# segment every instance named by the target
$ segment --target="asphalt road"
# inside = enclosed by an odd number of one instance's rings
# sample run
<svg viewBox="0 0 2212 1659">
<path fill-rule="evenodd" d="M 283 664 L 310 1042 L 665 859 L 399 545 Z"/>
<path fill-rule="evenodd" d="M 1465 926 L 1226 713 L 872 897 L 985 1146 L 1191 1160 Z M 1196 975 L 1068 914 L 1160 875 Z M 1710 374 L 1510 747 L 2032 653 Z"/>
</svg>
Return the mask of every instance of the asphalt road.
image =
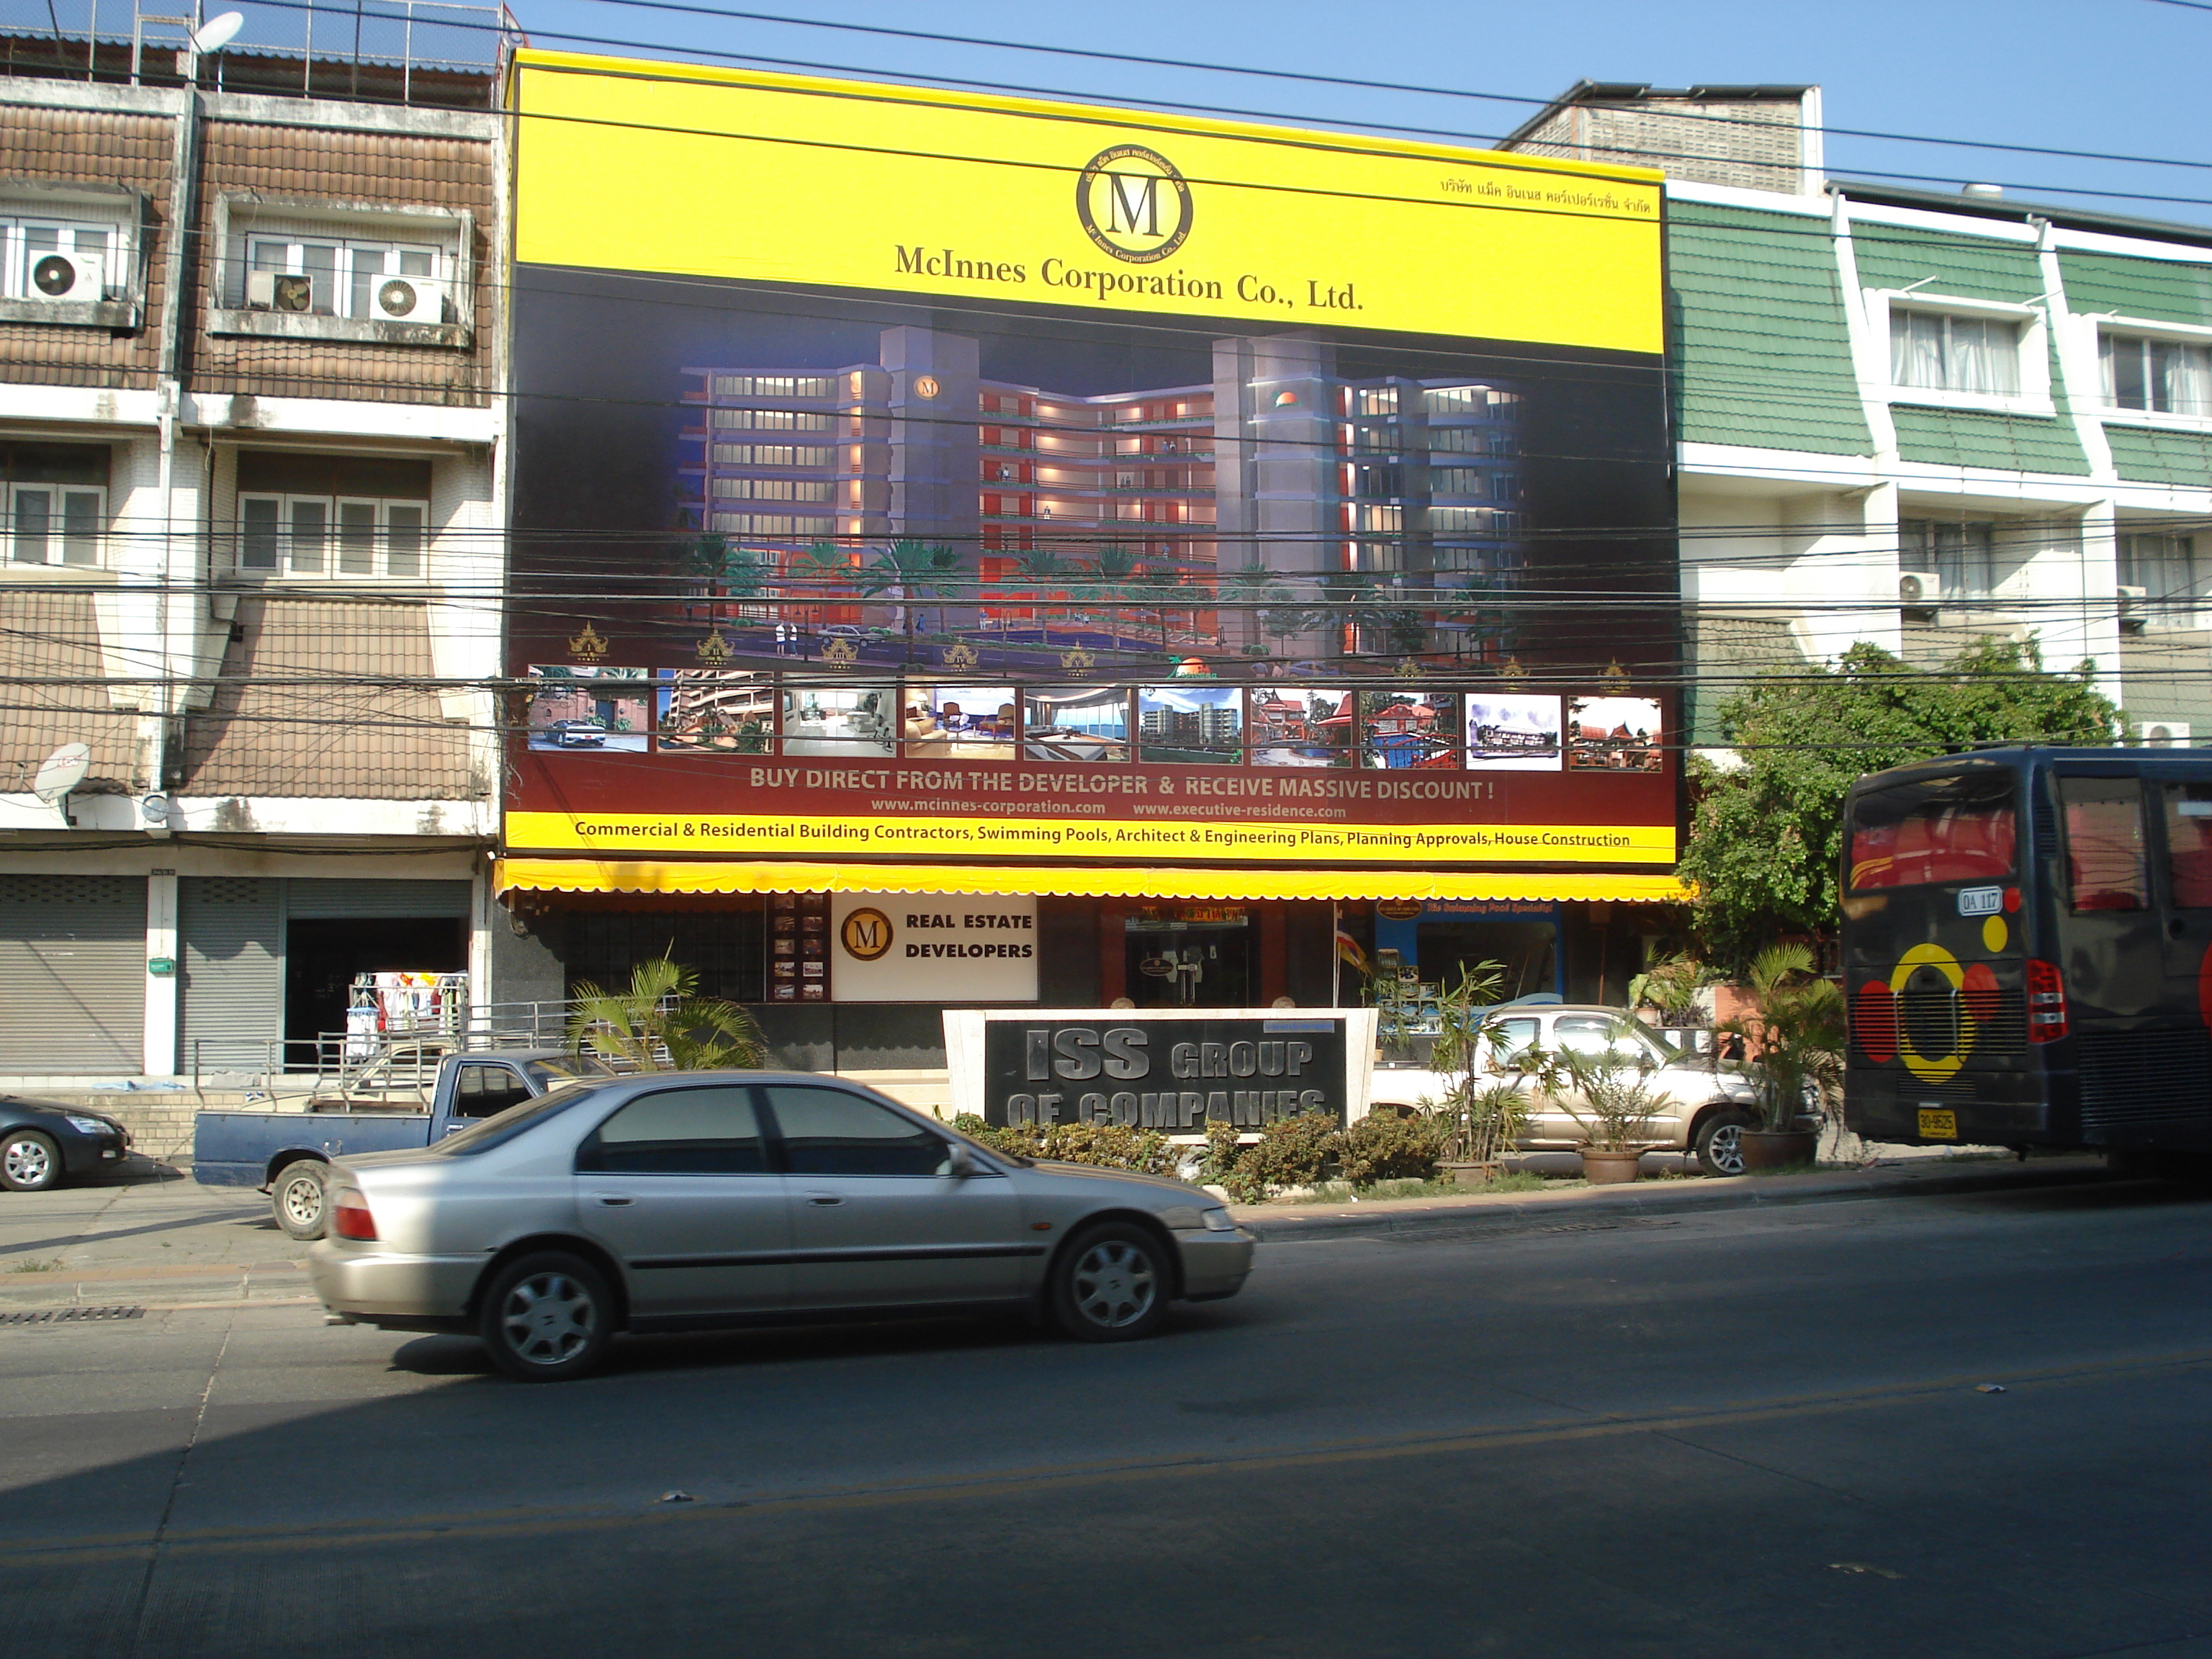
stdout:
<svg viewBox="0 0 2212 1659">
<path fill-rule="evenodd" d="M 2212 1656 L 2212 1200 L 2139 1182 L 1596 1222 L 1569 1217 L 1483 1239 L 1271 1244 L 1240 1299 L 1184 1311 L 1159 1340 L 1124 1348 L 1079 1348 L 1005 1322 L 965 1322 L 635 1342 L 600 1378 L 551 1389 L 497 1381 L 468 1342 L 323 1327 L 316 1309 L 241 1297 L 111 1323 L 0 1324 L 0 1402 L 9 1453 L 0 1476 L 0 1649 L 11 1659 L 57 1656 L 465 1655 L 1217 1655 Z M 158 1191 L 88 1218 L 156 1250 L 161 1228 L 228 1227 L 223 1261 L 284 1253 L 249 1220 L 192 1223 Z"/>
</svg>

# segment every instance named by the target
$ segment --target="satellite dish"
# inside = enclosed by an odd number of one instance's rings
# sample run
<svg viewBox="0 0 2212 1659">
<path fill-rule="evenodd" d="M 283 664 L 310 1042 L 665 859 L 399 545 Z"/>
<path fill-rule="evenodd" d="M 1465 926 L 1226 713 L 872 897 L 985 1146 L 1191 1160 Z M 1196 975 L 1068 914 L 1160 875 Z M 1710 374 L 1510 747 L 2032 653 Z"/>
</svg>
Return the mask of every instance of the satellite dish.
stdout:
<svg viewBox="0 0 2212 1659">
<path fill-rule="evenodd" d="M 191 38 L 191 46 L 195 52 L 206 53 L 219 51 L 237 36 L 246 21 L 242 13 L 234 10 L 221 14 L 204 22 Z"/>
<path fill-rule="evenodd" d="M 88 745 L 80 743 L 66 744 L 56 750 L 40 764 L 35 775 L 33 793 L 42 804 L 54 807 L 82 781 L 89 769 L 91 752 Z"/>
</svg>

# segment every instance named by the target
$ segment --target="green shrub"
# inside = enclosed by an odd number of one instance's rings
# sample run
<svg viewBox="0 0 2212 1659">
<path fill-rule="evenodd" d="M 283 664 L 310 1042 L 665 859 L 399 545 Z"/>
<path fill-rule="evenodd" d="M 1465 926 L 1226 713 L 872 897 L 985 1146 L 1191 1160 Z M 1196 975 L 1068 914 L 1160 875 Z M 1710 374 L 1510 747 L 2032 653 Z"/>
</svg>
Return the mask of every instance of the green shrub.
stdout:
<svg viewBox="0 0 2212 1659">
<path fill-rule="evenodd" d="M 1358 1187 L 1389 1180 L 1432 1181 L 1445 1136 L 1454 1126 L 1449 1119 L 1430 1115 L 1403 1116 L 1385 1111 L 1371 1113 L 1351 1125 L 1342 1136 L 1340 1158 L 1342 1178 Z"/>
<path fill-rule="evenodd" d="M 1312 1186 L 1331 1176 L 1342 1154 L 1343 1137 L 1333 1117 L 1316 1113 L 1303 1113 L 1264 1127 L 1256 1143 L 1247 1147 L 1239 1163 L 1239 1171 L 1261 1194 L 1273 1188 Z"/>
<path fill-rule="evenodd" d="M 1007 1154 L 1158 1175 L 1174 1175 L 1182 1155 L 1164 1133 L 1109 1123 L 1069 1123 L 1042 1127 L 1024 1125 L 994 1129 L 975 1114 L 963 1114 L 955 1119 L 953 1127 L 982 1145 Z"/>
</svg>

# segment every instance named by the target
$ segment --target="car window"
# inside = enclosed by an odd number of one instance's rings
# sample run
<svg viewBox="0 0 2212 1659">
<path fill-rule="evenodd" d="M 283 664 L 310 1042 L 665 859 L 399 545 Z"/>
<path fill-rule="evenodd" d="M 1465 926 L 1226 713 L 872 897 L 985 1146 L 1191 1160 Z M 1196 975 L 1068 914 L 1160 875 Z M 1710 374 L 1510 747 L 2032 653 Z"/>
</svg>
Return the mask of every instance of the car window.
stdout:
<svg viewBox="0 0 2212 1659">
<path fill-rule="evenodd" d="M 458 1067 L 452 1115 L 463 1118 L 486 1118 L 533 1097 L 532 1092 L 512 1067 L 505 1064 L 469 1063 Z"/>
<path fill-rule="evenodd" d="M 1491 1054 L 1500 1063 L 1506 1062 L 1539 1042 L 1540 1022 L 1534 1017 L 1503 1018 L 1492 1021 L 1485 1029 L 1486 1037 L 1491 1047 Z"/>
<path fill-rule="evenodd" d="M 750 1090 L 739 1085 L 658 1091 L 635 1097 L 613 1114 L 578 1148 L 578 1171 L 665 1175 L 765 1174 L 769 1170 L 765 1145 Z"/>
<path fill-rule="evenodd" d="M 946 1141 L 923 1127 L 872 1102 L 841 1091 L 807 1085 L 769 1085 L 763 1089 L 782 1139 L 787 1168 L 794 1175 L 927 1176 L 941 1173 L 946 1163 Z"/>
<path fill-rule="evenodd" d="M 1615 1020 L 1606 1016 L 1561 1016 L 1554 1023 L 1554 1040 L 1561 1049 L 1582 1054 L 1598 1055 L 1625 1050 L 1634 1052 L 1638 1048 L 1632 1036 L 1625 1037 L 1617 1034 Z"/>
</svg>

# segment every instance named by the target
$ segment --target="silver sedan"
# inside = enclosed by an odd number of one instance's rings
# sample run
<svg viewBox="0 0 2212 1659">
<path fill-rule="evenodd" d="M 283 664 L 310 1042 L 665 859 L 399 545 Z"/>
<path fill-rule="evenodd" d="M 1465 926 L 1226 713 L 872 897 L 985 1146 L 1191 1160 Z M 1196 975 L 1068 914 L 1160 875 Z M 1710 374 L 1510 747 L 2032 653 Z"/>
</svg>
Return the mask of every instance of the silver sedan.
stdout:
<svg viewBox="0 0 2212 1659">
<path fill-rule="evenodd" d="M 726 1072 L 645 1074 L 556 1090 L 424 1149 L 337 1159 L 330 1169 L 330 1232 L 310 1250 L 312 1279 L 326 1307 L 344 1320 L 395 1330 L 473 1332 L 511 1376 L 548 1382 L 581 1375 L 600 1363 L 613 1334 L 994 1306 L 1036 1310 L 1080 1340 L 1120 1341 L 1151 1334 L 1171 1299 L 1210 1300 L 1235 1295 L 1251 1269 L 1255 1241 L 1209 1194 L 1170 1179 L 997 1154 L 866 1088 L 810 1073 Z"/>
</svg>

